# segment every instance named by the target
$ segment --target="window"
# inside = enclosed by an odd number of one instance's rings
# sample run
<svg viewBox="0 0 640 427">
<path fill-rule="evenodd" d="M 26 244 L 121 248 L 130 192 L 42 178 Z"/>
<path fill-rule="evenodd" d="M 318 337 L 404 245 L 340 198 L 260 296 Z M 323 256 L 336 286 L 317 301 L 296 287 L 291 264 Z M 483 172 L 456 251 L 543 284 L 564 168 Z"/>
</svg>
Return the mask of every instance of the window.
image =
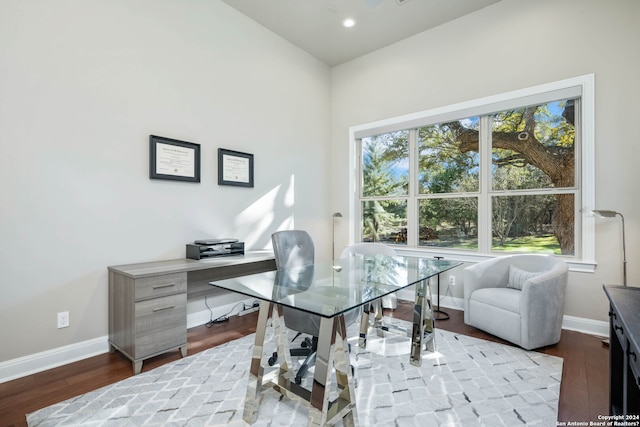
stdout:
<svg viewBox="0 0 640 427">
<path fill-rule="evenodd" d="M 591 259 L 593 251 L 589 237 L 589 220 L 583 217 L 581 206 L 593 205 L 593 125 L 585 126 L 585 118 L 593 113 L 592 75 L 467 103 L 352 128 L 352 140 L 357 161 L 354 217 L 359 219 L 354 240 L 389 243 L 416 249 L 486 254 L 495 254 L 516 252 L 551 253 L 581 260 Z"/>
<path fill-rule="evenodd" d="M 381 241 L 402 244 L 406 244 L 407 217 L 407 206 L 409 175 L 409 152 L 408 139 L 409 131 L 399 131 L 367 138 L 362 141 L 362 196 L 361 200 L 362 224 L 362 241 Z"/>
</svg>

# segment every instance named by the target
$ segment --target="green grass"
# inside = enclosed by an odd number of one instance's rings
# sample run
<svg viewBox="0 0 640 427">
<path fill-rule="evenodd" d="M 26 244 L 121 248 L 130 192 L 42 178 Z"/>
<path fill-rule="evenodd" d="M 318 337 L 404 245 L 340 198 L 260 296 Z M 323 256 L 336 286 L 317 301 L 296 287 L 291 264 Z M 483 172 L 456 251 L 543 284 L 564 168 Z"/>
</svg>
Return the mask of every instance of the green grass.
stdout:
<svg viewBox="0 0 640 427">
<path fill-rule="evenodd" d="M 503 245 L 499 245 L 499 240 L 494 239 L 492 243 L 492 251 L 499 252 L 545 253 L 558 255 L 562 254 L 560 246 L 556 238 L 553 234 L 542 234 L 534 236 L 525 236 L 511 239 L 507 239 Z M 440 232 L 440 239 L 429 240 L 428 242 L 421 241 L 419 245 L 429 247 L 440 247 L 452 249 L 474 250 L 478 250 L 478 243 L 477 238 L 460 238 L 454 235 L 446 236 L 447 233 Z M 380 241 L 387 243 L 396 243 L 393 239 L 387 238 Z M 400 242 L 400 244 L 406 244 L 406 242 Z"/>
<path fill-rule="evenodd" d="M 506 241 L 504 245 L 497 245 L 497 241 L 494 240 L 493 251 L 514 252 L 552 253 L 557 255 L 561 255 L 561 250 L 556 238 L 552 235 L 543 235 L 539 236 L 529 236 L 513 239 Z"/>
<path fill-rule="evenodd" d="M 516 252 L 539 253 L 552 253 L 557 255 L 561 255 L 561 249 L 554 235 L 541 235 L 539 236 L 529 236 L 511 239 L 507 240 L 504 245 L 499 245 L 497 240 L 493 241 L 492 251 L 501 252 Z M 455 249 L 477 250 L 478 246 L 477 239 L 440 239 L 428 241 L 427 246 Z"/>
</svg>

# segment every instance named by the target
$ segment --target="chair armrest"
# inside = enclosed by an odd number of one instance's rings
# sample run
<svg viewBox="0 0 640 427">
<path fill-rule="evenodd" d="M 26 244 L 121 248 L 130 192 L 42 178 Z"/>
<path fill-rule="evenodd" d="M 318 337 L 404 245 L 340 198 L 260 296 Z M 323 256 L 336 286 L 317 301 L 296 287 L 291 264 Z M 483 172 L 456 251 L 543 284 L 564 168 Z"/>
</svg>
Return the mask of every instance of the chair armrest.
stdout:
<svg viewBox="0 0 640 427">
<path fill-rule="evenodd" d="M 521 303 L 522 307 L 528 306 L 532 299 L 550 299 L 556 302 L 564 302 L 564 296 L 566 288 L 567 278 L 568 273 L 566 268 L 564 269 L 554 269 L 534 277 L 524 282 L 522 290 L 522 296 Z"/>
<path fill-rule="evenodd" d="M 565 264 L 564 268 L 555 268 L 545 273 L 527 280 L 523 285 L 520 307 L 523 329 L 523 338 L 528 337 L 531 339 L 536 336 L 536 330 L 553 331 L 559 332 L 561 325 L 564 309 L 565 293 L 566 289 L 568 272 Z"/>
<path fill-rule="evenodd" d="M 464 269 L 464 279 L 463 283 L 464 287 L 465 299 L 474 291 L 478 289 L 492 287 L 506 287 L 508 280 L 508 270 L 509 264 L 506 260 L 499 258 L 477 263 Z"/>
<path fill-rule="evenodd" d="M 485 288 L 506 287 L 508 280 L 508 262 L 500 258 L 496 258 L 491 260 L 481 262 L 465 268 L 463 272 L 464 306 L 465 316 L 467 316 L 468 310 L 469 299 L 472 293 L 478 289 Z"/>
</svg>

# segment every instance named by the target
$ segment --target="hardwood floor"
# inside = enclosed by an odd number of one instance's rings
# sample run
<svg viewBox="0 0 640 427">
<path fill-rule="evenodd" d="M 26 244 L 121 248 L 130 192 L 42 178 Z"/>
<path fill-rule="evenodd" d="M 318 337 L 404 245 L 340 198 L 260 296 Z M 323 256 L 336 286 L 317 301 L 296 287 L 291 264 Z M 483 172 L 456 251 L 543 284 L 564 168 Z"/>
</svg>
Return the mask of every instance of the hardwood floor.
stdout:
<svg viewBox="0 0 640 427">
<path fill-rule="evenodd" d="M 132 366 L 128 359 L 116 352 L 101 355 L 15 380 L 0 384 L 0 426 L 26 426 L 25 414 L 132 376 Z M 597 417 L 608 413 L 608 350 L 597 337 L 563 329 L 561 340 L 558 344 L 540 349 L 538 351 L 564 358 L 558 414 L 559 421 L 598 421 Z M 190 355 L 255 332 L 257 312 L 242 317 L 232 316 L 228 322 L 213 325 L 210 329 L 202 325 L 188 330 L 188 354 Z M 436 327 L 461 334 L 508 344 L 497 338 L 464 324 L 462 311 L 442 308 L 451 315 L 450 320 L 436 321 Z M 179 352 L 175 351 L 146 361 L 143 365 L 143 372 L 180 358 Z M 412 303 L 400 301 L 397 309 L 385 314 L 410 321 L 412 314 Z"/>
</svg>

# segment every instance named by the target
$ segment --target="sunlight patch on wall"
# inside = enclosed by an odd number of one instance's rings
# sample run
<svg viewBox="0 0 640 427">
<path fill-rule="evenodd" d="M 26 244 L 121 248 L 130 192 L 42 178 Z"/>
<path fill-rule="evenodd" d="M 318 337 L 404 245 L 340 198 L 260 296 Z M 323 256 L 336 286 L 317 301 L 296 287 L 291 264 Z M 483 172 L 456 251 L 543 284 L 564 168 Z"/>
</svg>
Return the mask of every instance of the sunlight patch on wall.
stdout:
<svg viewBox="0 0 640 427">
<path fill-rule="evenodd" d="M 295 181 L 292 174 L 287 185 L 278 185 L 254 202 L 240 213 L 237 216 L 234 222 L 235 229 L 238 231 L 243 231 L 246 236 L 245 241 L 245 248 L 264 249 L 272 249 L 271 242 L 271 234 L 276 231 L 280 230 L 293 228 L 293 208 L 295 204 Z"/>
</svg>

